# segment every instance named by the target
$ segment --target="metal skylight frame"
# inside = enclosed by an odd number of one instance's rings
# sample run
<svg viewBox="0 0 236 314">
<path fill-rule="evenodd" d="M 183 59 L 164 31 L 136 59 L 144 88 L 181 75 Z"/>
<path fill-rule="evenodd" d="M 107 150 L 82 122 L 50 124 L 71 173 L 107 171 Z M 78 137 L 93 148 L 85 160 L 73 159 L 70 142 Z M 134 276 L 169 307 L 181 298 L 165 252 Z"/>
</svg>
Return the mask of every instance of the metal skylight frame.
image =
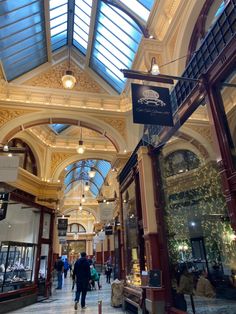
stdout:
<svg viewBox="0 0 236 314">
<path fill-rule="evenodd" d="M 24 0 L 18 1 L 4 0 L 0 2 L 0 38 L 1 44 L 0 57 L 7 80 L 12 80 L 46 62 L 48 58 L 47 52 L 44 4 L 42 0 Z"/>
</svg>

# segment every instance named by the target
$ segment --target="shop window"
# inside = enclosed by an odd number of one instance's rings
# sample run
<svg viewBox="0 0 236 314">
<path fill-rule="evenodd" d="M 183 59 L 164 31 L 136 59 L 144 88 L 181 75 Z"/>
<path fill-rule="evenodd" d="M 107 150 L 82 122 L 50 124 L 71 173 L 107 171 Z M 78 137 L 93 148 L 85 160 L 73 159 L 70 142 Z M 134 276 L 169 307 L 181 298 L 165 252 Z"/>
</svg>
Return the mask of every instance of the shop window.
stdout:
<svg viewBox="0 0 236 314">
<path fill-rule="evenodd" d="M 145 256 L 143 235 L 143 231 L 142 227 L 140 223 L 141 218 L 140 215 L 141 208 L 139 203 L 140 201 L 139 197 L 140 193 L 137 193 L 137 186 L 134 180 L 122 194 L 123 220 L 124 225 L 126 261 L 126 279 L 128 284 L 135 285 L 137 286 L 141 284 L 141 271 L 145 269 Z"/>
<path fill-rule="evenodd" d="M 230 148 L 235 168 L 236 166 L 236 122 L 235 124 L 236 118 L 236 110 L 235 93 L 236 89 L 232 87 L 222 85 L 219 86 L 218 94 L 219 93 L 218 101 L 222 104 L 222 109 L 221 116 L 223 120 L 223 125 L 228 138 L 228 141 Z M 234 69 L 233 68 L 221 82 L 224 83 L 232 84 L 236 84 L 236 70 Z"/>
<path fill-rule="evenodd" d="M 174 306 L 192 314 L 192 304 L 191 299 L 193 294 L 193 302 L 197 313 L 231 314 L 236 312 L 236 235 L 231 225 L 229 210 L 223 193 L 224 189 L 217 162 L 207 158 L 200 163 L 197 157 L 185 158 L 177 150 L 177 161 L 173 164 L 171 154 L 164 158 L 159 156 L 160 172 L 162 180 L 162 189 L 165 203 L 164 208 L 163 222 L 165 226 L 165 232 L 167 245 Z M 172 174 L 179 173 L 180 165 L 184 165 L 187 170 L 184 176 L 179 175 L 169 176 Z M 164 150 L 173 144 L 171 140 L 165 144 Z M 206 124 L 211 132 L 210 118 Z M 197 169 L 197 171 L 189 171 L 189 169 Z M 187 124 L 192 124 L 190 119 Z M 189 286 L 184 286 L 187 281 Z M 210 148 L 214 151 L 214 145 Z M 178 133 L 173 136 L 178 137 Z M 205 290 L 201 290 L 203 285 Z"/>
<path fill-rule="evenodd" d="M 165 158 L 165 174 L 167 177 L 182 173 L 198 168 L 200 164 L 200 161 L 196 154 L 188 150 L 179 150 L 170 154 L 166 157 Z"/>
</svg>

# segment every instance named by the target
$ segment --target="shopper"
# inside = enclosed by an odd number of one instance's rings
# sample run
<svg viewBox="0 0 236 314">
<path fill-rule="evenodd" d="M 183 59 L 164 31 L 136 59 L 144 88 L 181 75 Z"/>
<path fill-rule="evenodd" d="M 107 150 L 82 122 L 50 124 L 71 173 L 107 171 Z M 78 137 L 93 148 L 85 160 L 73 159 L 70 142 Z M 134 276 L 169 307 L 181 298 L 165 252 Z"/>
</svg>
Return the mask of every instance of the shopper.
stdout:
<svg viewBox="0 0 236 314">
<path fill-rule="evenodd" d="M 68 264 L 68 260 L 66 257 L 64 264 L 64 278 L 67 278 L 67 273 L 70 267 L 69 262 Z"/>
<path fill-rule="evenodd" d="M 64 270 L 64 263 L 61 258 L 60 255 L 55 263 L 54 267 L 57 272 L 58 285 L 56 289 L 62 289 L 63 274 Z"/>
<path fill-rule="evenodd" d="M 91 278 L 91 282 L 92 288 L 97 289 L 95 288 L 95 284 L 97 281 L 98 289 L 100 289 L 101 288 L 100 283 L 99 281 L 100 277 L 95 268 L 93 265 L 90 265 Z"/>
<path fill-rule="evenodd" d="M 112 271 L 112 266 L 108 261 L 105 266 L 105 272 L 106 278 L 106 282 L 110 284 L 110 280 Z"/>
<path fill-rule="evenodd" d="M 76 280 L 77 289 L 75 297 L 75 302 L 74 309 L 77 310 L 80 297 L 80 293 L 81 295 L 81 308 L 84 309 L 86 308 L 85 301 L 88 288 L 88 286 L 91 280 L 90 267 L 89 263 L 87 259 L 85 251 L 80 254 L 81 257 L 75 262 L 74 268 L 73 279 Z"/>
</svg>

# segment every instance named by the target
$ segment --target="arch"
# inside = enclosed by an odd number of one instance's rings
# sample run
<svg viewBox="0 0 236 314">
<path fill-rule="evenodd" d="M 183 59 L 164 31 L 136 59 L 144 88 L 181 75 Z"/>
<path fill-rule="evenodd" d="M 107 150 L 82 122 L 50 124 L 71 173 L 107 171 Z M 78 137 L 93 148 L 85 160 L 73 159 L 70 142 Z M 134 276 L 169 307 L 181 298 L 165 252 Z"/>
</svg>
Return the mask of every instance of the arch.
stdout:
<svg viewBox="0 0 236 314">
<path fill-rule="evenodd" d="M 42 167 L 41 160 L 43 160 L 42 156 L 40 158 L 40 155 L 42 155 L 40 150 L 39 151 L 38 145 L 32 145 L 37 143 L 31 139 L 33 138 L 30 138 L 29 134 L 21 132 L 22 133 L 17 134 L 17 138 L 21 139 L 23 141 L 29 146 L 33 153 L 36 161 L 37 169 L 38 170 L 37 177 L 41 178 L 42 176 Z"/>
<path fill-rule="evenodd" d="M 13 119 L 5 124 L 1 129 L 0 143 L 6 143 L 12 138 L 19 132 L 28 128 L 39 125 L 48 124 L 52 124 L 56 123 L 67 124 L 75 125 L 87 128 L 95 131 L 101 134 L 107 138 L 114 146 L 117 152 L 122 151 L 126 148 L 126 144 L 121 134 L 114 128 L 105 122 L 89 115 L 84 113 L 73 113 L 53 111 L 50 112 L 46 111 L 41 111 L 43 112 L 38 112 L 27 114 L 23 116 Z"/>
<path fill-rule="evenodd" d="M 177 149 L 169 154 L 164 158 L 164 162 L 166 175 L 168 177 L 180 174 L 181 173 L 192 170 L 197 169 L 201 164 L 200 160 L 197 155 L 190 150 L 186 149 Z"/>
<path fill-rule="evenodd" d="M 77 233 L 83 233 L 85 232 L 86 234 L 86 229 L 81 223 L 74 222 L 70 223 L 69 223 L 67 231 L 70 233 L 72 233 L 76 231 L 72 231 L 73 225 L 76 225 L 78 230 Z M 82 229 L 82 231 L 79 230 Z"/>
<path fill-rule="evenodd" d="M 112 162 L 113 159 L 116 155 L 116 153 L 111 153 L 108 155 L 107 153 L 99 152 L 85 152 L 83 155 L 83 157 L 81 157 L 77 154 L 70 157 L 62 161 L 57 167 L 52 175 L 52 177 L 54 180 L 58 180 L 61 176 L 61 175 L 64 171 L 66 167 L 72 163 L 78 162 L 78 161 L 86 159 L 106 160 L 110 162 Z"/>
<path fill-rule="evenodd" d="M 188 1 L 186 8 L 186 9 L 183 13 L 184 18 L 183 19 L 181 24 L 180 25 L 178 35 L 176 40 L 176 44 L 174 50 L 173 60 L 183 56 L 187 55 L 189 43 L 191 36 L 192 35 L 195 23 L 204 3 L 203 1 Z M 171 65 L 173 67 L 172 72 L 177 74 L 179 75 L 183 72 L 183 68 L 185 64 L 180 60 Z"/>
<path fill-rule="evenodd" d="M 217 9 L 222 2 L 222 0 L 216 0 L 214 1 L 210 0 L 206 0 L 199 14 L 195 24 L 189 44 L 188 51 L 188 57 L 186 63 L 187 64 L 188 63 L 197 47 L 199 40 L 203 39 L 205 36 L 208 29 L 209 29 L 214 18 L 214 14 Z"/>
<path fill-rule="evenodd" d="M 92 214 L 95 220 L 98 221 L 98 216 L 97 212 L 93 209 L 85 205 L 83 206 L 84 208 L 83 210 L 88 212 Z M 73 207 L 68 208 L 61 212 L 65 215 L 69 214 L 69 213 L 78 209 L 78 206 L 74 205 Z"/>
<path fill-rule="evenodd" d="M 173 145 L 173 144 L 166 145 L 164 149 L 164 155 L 167 155 L 178 148 L 185 148 L 190 150 L 199 156 L 200 159 L 205 160 L 207 159 L 214 160 L 216 159 L 216 155 L 210 142 L 204 137 L 200 134 L 186 126 L 182 126 L 180 130 L 176 135 L 176 137 L 178 137 L 186 141 L 186 143 L 182 145 L 181 146 L 181 147 Z M 198 149 L 201 148 L 201 151 Z"/>
</svg>

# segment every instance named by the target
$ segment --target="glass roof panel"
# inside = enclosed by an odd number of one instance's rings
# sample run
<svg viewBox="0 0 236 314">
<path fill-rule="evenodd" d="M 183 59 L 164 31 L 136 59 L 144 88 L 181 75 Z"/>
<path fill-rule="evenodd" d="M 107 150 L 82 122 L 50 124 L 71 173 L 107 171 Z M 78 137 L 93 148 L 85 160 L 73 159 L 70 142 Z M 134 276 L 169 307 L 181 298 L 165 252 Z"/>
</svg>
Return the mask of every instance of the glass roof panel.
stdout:
<svg viewBox="0 0 236 314">
<path fill-rule="evenodd" d="M 39 0 L 26 0 L 18 1 L 6 0 L 0 2 L 0 39 L 1 43 L 0 58 L 2 62 L 7 79 L 11 80 L 29 71 L 47 61 L 46 35 L 44 21 L 44 9 L 43 2 Z"/>
<path fill-rule="evenodd" d="M 52 124 L 48 126 L 56 133 L 57 134 L 63 133 L 62 132 L 70 127 L 70 125 L 64 124 Z"/>
<path fill-rule="evenodd" d="M 119 70 L 123 68 L 130 68 L 142 37 L 142 34 L 138 26 L 127 14 L 115 7 L 101 2 L 98 8 L 98 14 L 94 40 L 90 64 L 91 67 L 119 92 L 122 92 L 125 84 L 125 80 L 122 73 Z"/>
<path fill-rule="evenodd" d="M 74 45 L 84 54 L 86 54 L 88 44 L 89 32 L 92 8 L 92 0 L 75 0 L 75 13 L 74 20 L 73 41 L 73 45 Z"/>
<path fill-rule="evenodd" d="M 62 47 L 67 44 L 68 32 L 68 0 L 50 0 L 49 4 L 50 12 L 50 20 L 51 42 L 51 50 L 54 51 Z"/>
<path fill-rule="evenodd" d="M 111 166 L 110 162 L 102 160 L 83 160 L 78 162 L 77 162 L 70 165 L 66 167 L 67 173 L 65 177 L 64 183 L 66 187 L 65 193 L 66 193 L 72 188 L 73 184 L 78 184 L 78 180 L 79 181 L 89 182 L 88 183 L 90 187 L 90 191 L 94 196 L 95 198 L 98 194 L 100 189 L 103 184 L 106 177 L 108 173 L 111 168 Z M 94 170 L 97 172 L 96 173 L 94 178 L 90 178 L 88 174 L 90 170 Z"/>
<path fill-rule="evenodd" d="M 148 1 L 130 0 L 129 1 L 125 0 L 120 0 L 120 2 L 122 2 L 124 4 L 133 12 L 145 21 L 147 21 L 149 16 L 150 10 L 153 4 L 153 0 Z"/>
</svg>

